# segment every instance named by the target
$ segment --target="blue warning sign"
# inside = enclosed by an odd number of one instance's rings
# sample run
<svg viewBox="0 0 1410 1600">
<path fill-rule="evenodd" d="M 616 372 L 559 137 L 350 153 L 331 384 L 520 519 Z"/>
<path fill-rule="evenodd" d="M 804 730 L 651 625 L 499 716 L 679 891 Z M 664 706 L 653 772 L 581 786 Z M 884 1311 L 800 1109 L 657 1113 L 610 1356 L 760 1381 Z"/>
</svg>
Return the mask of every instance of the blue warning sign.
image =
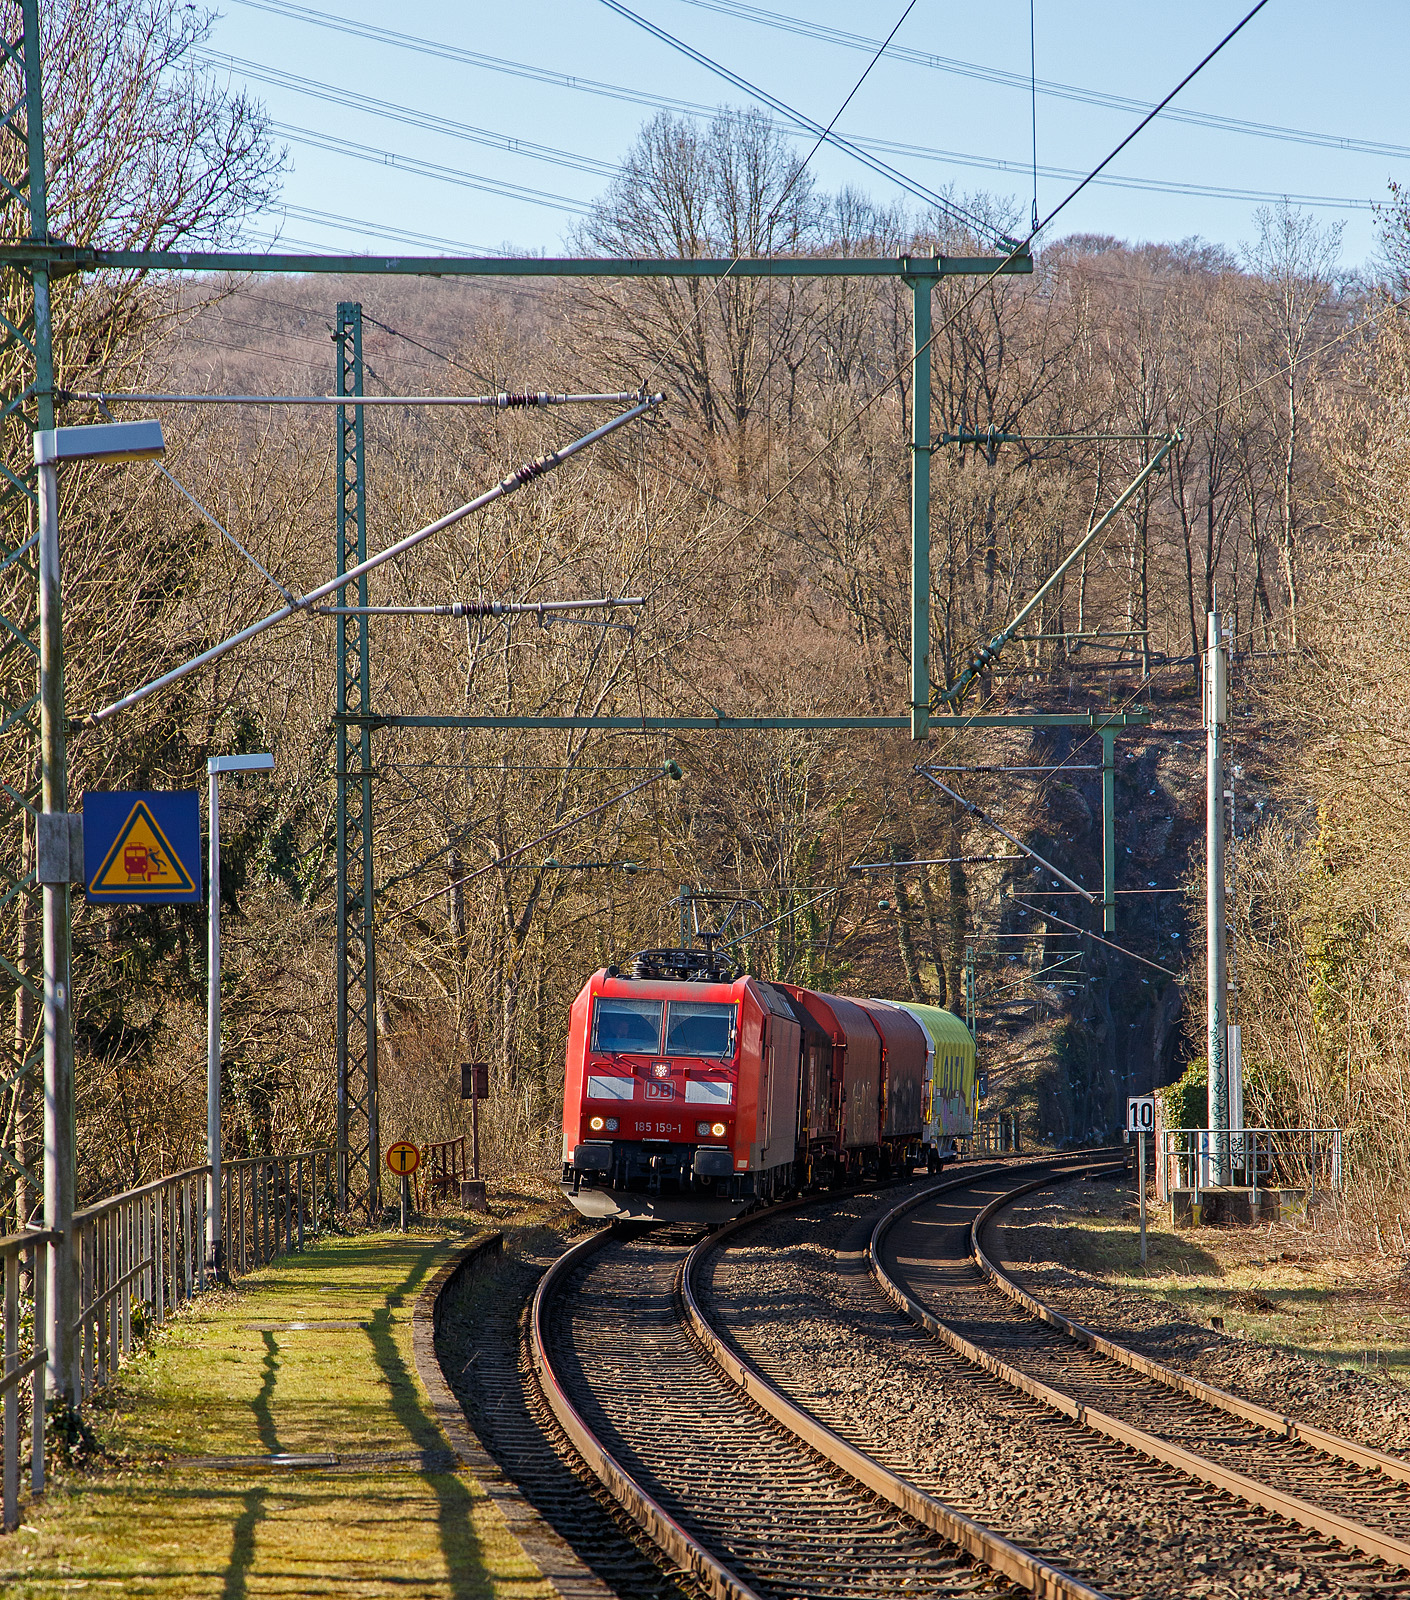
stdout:
<svg viewBox="0 0 1410 1600">
<path fill-rule="evenodd" d="M 203 901 L 199 794 L 198 790 L 171 792 L 89 791 L 83 795 L 85 890 L 89 903 L 132 904 L 199 903 Z"/>
</svg>

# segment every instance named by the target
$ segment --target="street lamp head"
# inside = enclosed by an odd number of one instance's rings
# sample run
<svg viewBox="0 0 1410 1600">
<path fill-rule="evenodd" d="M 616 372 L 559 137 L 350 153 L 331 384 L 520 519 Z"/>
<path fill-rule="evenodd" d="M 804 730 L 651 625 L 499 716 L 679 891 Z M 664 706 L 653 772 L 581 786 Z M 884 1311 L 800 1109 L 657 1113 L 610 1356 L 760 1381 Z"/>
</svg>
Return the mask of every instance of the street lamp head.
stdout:
<svg viewBox="0 0 1410 1600">
<path fill-rule="evenodd" d="M 222 774 L 272 770 L 275 764 L 273 755 L 269 753 L 253 753 L 247 754 L 212 757 L 208 759 L 207 768 L 209 774 Z"/>
<path fill-rule="evenodd" d="M 57 428 L 34 433 L 34 452 L 36 465 L 87 460 L 126 461 L 160 459 L 165 449 L 161 423 L 155 419 Z"/>
</svg>

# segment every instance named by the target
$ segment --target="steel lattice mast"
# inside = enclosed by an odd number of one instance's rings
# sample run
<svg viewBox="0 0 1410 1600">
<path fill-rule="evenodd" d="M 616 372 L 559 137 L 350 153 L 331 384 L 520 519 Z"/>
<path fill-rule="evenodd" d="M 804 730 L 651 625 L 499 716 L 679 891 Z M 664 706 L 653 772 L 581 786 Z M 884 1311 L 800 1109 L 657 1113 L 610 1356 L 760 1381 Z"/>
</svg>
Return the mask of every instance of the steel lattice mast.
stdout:
<svg viewBox="0 0 1410 1600">
<path fill-rule="evenodd" d="M 340 1210 L 363 1201 L 372 1220 L 380 1210 L 380 1152 L 378 1102 L 371 725 L 366 721 L 349 725 L 348 717 L 370 717 L 370 617 L 340 613 L 337 618 L 336 782 L 337 786 L 336 893 L 337 1094 Z M 367 560 L 364 408 L 350 405 L 337 409 L 336 496 L 336 571 L 340 574 Z M 352 396 L 363 394 L 361 305 L 343 302 L 337 308 L 335 393 Z M 355 600 L 339 589 L 339 607 L 370 605 L 366 573 L 357 579 Z"/>
</svg>

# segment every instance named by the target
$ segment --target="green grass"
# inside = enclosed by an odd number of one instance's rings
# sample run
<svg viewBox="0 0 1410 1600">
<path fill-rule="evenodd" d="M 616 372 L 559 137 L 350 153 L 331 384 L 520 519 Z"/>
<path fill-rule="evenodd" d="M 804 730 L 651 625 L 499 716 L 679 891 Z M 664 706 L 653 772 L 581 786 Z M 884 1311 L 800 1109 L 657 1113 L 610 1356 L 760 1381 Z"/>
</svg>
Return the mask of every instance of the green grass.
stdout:
<svg viewBox="0 0 1410 1600">
<path fill-rule="evenodd" d="M 1205 1326 L 1214 1317 L 1222 1317 L 1225 1331 L 1293 1351 L 1309 1358 L 1410 1382 L 1410 1309 L 1398 1279 L 1401 1259 L 1353 1254 L 1338 1240 L 1302 1225 L 1226 1226 L 1173 1230 L 1167 1209 L 1150 1202 L 1147 1213 L 1147 1264 L 1140 1265 L 1138 1214 L 1129 1186 L 1077 1182 L 1017 1207 L 1005 1230 L 1013 1259 L 1056 1262 L 1100 1277 L 1113 1287 L 1162 1301 Z"/>
<path fill-rule="evenodd" d="M 411 1351 L 411 1317 L 418 1292 L 465 1234 L 415 1232 L 327 1238 L 242 1280 L 237 1288 L 199 1298 L 130 1363 L 92 1415 L 104 1453 L 95 1467 L 63 1476 L 15 1534 L 0 1539 L 0 1590 L 11 1600 L 90 1593 L 169 1597 L 384 1596 L 509 1600 L 549 1593 L 478 1484 L 467 1472 L 378 1467 L 373 1470 L 218 1469 L 190 1464 L 193 1457 L 447 1449 L 416 1380 Z M 350 1321 L 355 1327 L 285 1331 L 288 1322 Z"/>
</svg>

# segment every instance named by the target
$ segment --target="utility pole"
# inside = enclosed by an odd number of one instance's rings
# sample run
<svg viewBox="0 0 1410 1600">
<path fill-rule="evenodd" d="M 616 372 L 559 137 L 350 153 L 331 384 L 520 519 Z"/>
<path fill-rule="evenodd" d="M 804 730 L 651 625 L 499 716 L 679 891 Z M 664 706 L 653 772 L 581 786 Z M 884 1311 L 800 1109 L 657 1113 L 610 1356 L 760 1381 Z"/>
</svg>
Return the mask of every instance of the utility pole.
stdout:
<svg viewBox="0 0 1410 1600">
<path fill-rule="evenodd" d="M 1227 971 L 1226 943 L 1224 787 L 1224 732 L 1227 715 L 1228 658 L 1218 609 L 1208 613 L 1208 641 L 1204 659 L 1204 719 L 1206 731 L 1207 825 L 1207 989 L 1208 1123 L 1210 1131 L 1210 1165 L 1214 1183 L 1227 1186 L 1231 1181 L 1226 995 Z"/>
<path fill-rule="evenodd" d="M 74 1322 L 78 1309 L 78 1259 L 73 1247 L 72 1219 L 75 1197 L 74 1100 L 74 1058 L 70 1002 L 71 990 L 70 867 L 62 865 L 48 873 L 40 867 L 43 911 L 44 1031 L 44 1226 L 57 1237 L 48 1254 L 47 1309 L 47 1389 L 51 1399 L 79 1404 Z M 38 463 L 39 519 L 42 810 L 38 820 L 39 835 L 67 827 L 66 717 L 63 672 L 57 472 L 53 459 Z M 53 435 L 36 431 L 36 441 Z"/>
</svg>

